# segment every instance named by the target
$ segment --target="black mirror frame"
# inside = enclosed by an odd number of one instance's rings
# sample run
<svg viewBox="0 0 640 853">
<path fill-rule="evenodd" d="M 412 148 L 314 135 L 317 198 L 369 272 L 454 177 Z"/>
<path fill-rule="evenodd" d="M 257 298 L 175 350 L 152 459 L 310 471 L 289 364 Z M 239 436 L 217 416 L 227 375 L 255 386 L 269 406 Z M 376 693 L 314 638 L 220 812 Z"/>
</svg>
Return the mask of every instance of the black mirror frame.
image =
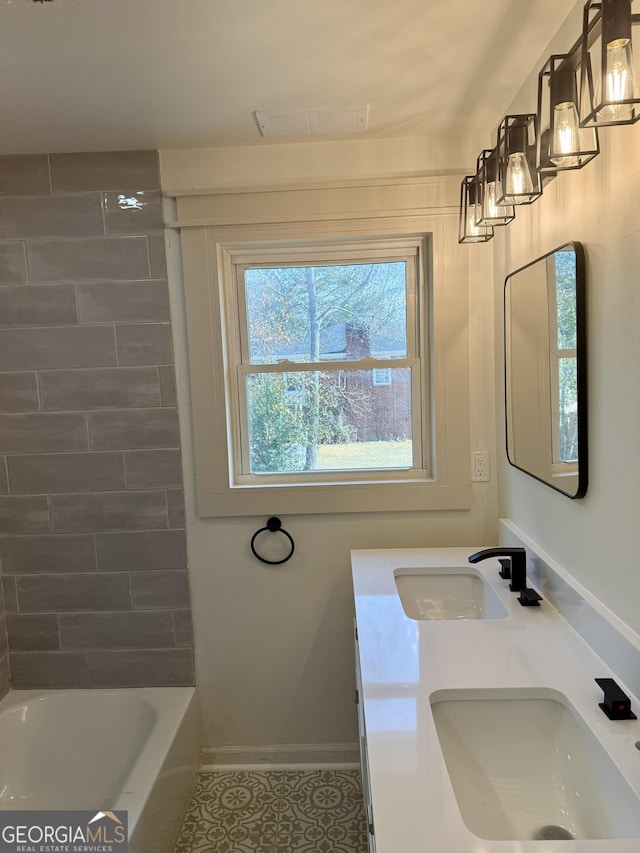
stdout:
<svg viewBox="0 0 640 853">
<path fill-rule="evenodd" d="M 588 486 L 588 432 L 587 381 L 586 314 L 586 269 L 584 248 L 581 242 L 571 241 L 560 246 L 507 275 L 505 279 L 503 294 L 503 325 L 504 371 L 505 439 L 505 452 L 510 465 L 572 500 L 584 497 Z M 560 251 L 571 247 L 575 252 L 576 266 L 576 339 L 578 424 L 578 482 L 575 494 L 571 494 L 517 465 L 509 457 L 509 428 L 507 419 L 508 407 L 508 372 L 506 344 L 507 340 L 507 287 L 509 279 L 526 269 Z"/>
</svg>

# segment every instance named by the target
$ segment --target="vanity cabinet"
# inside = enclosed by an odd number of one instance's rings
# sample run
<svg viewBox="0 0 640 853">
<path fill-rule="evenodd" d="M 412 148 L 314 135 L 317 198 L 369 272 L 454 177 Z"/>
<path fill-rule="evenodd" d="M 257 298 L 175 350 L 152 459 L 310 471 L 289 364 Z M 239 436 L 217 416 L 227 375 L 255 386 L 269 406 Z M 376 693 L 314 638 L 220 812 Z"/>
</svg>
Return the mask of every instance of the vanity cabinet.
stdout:
<svg viewBox="0 0 640 853">
<path fill-rule="evenodd" d="M 364 705 L 362 699 L 362 682 L 360 666 L 359 649 L 357 627 L 354 620 L 355 663 L 356 689 L 355 698 L 358 716 L 359 744 L 360 761 L 363 797 L 367 824 L 367 833 L 369 853 L 376 853 L 373 807 L 370 785 L 370 778 L 367 754 L 367 746 L 366 729 L 364 713 Z"/>
</svg>

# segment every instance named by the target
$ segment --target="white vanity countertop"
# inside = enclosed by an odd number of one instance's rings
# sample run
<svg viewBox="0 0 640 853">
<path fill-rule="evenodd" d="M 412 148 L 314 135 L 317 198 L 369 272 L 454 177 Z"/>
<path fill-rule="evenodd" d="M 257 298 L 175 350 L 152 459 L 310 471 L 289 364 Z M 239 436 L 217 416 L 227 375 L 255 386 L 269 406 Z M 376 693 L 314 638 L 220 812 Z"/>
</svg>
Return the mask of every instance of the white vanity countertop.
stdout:
<svg viewBox="0 0 640 853">
<path fill-rule="evenodd" d="M 498 576 L 498 559 L 488 559 L 473 566 L 487 580 L 509 612 L 506 619 L 415 621 L 405 615 L 394 580 L 394 569 L 418 567 L 469 567 L 467 556 L 483 548 L 358 550 L 351 553 L 368 756 L 377 853 L 538 853 L 554 853 L 562 848 L 559 841 L 492 841 L 479 838 L 465 827 L 442 755 L 430 707 L 430 693 L 443 689 L 496 688 L 551 688 L 565 694 L 614 761 L 636 794 L 640 797 L 640 751 L 633 746 L 640 740 L 640 721 L 609 721 L 598 706 L 604 697 L 594 678 L 615 677 L 624 691 L 629 691 L 546 599 L 539 607 L 522 607 L 506 581 Z M 640 853 L 640 839 L 572 840 L 571 853 Z M 640 700 L 631 695 L 632 710 L 640 715 Z"/>
</svg>

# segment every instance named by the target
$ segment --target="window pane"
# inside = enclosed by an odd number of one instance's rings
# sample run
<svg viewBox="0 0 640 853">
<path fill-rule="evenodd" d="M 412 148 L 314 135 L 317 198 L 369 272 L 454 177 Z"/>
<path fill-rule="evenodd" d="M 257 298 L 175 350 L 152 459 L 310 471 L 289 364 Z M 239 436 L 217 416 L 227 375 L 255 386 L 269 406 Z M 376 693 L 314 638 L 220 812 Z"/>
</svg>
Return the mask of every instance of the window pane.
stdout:
<svg viewBox="0 0 640 853">
<path fill-rule="evenodd" d="M 557 321 L 558 339 L 557 345 L 559 349 L 576 349 L 576 256 L 574 251 L 568 251 L 562 252 L 556 251 L 555 256 Z"/>
<path fill-rule="evenodd" d="M 406 265 L 404 261 L 378 263 L 295 267 L 270 267 L 245 269 L 244 276 L 248 331 L 249 359 L 250 364 L 274 363 L 284 359 L 303 362 L 359 359 L 367 356 L 383 358 L 403 358 L 407 356 L 406 280 Z"/>
<path fill-rule="evenodd" d="M 247 401 L 250 442 L 251 473 L 285 473 L 289 472 L 367 469 L 404 469 L 413 467 L 411 386 L 411 368 L 391 368 L 391 385 L 374 386 L 372 370 L 291 372 L 272 374 L 248 374 L 247 379 Z"/>
<path fill-rule="evenodd" d="M 559 359 L 559 406 L 560 428 L 560 462 L 576 462 L 578 458 L 577 395 L 577 359 L 573 357 Z"/>
</svg>

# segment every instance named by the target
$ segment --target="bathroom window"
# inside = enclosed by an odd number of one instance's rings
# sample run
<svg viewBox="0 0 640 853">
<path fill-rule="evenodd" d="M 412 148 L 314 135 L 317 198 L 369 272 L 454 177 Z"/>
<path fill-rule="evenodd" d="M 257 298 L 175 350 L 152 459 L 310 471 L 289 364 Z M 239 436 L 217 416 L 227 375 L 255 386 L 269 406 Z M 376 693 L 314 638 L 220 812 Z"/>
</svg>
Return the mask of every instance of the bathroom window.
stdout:
<svg viewBox="0 0 640 853">
<path fill-rule="evenodd" d="M 228 409 L 236 440 L 233 459 L 234 479 L 238 485 L 255 485 L 399 480 L 428 475 L 425 427 L 427 422 L 420 340 L 420 244 L 393 241 L 371 246 L 313 245 L 307 247 L 261 249 L 230 254 L 231 278 L 227 283 L 226 334 L 229 375 Z M 391 391 L 378 392 L 380 386 L 388 386 Z"/>
<path fill-rule="evenodd" d="M 255 221 L 231 226 L 201 223 L 230 198 L 192 199 L 199 211 L 187 219 L 181 233 L 198 514 L 202 516 L 232 516 L 468 509 L 471 505 L 469 427 L 468 277 L 466 255 L 457 253 L 454 218 L 402 216 L 306 221 L 276 205 L 281 222 L 262 224 Z M 266 195 L 258 192 L 255 199 L 231 196 L 249 207 L 251 217 L 259 216 Z"/>
</svg>

